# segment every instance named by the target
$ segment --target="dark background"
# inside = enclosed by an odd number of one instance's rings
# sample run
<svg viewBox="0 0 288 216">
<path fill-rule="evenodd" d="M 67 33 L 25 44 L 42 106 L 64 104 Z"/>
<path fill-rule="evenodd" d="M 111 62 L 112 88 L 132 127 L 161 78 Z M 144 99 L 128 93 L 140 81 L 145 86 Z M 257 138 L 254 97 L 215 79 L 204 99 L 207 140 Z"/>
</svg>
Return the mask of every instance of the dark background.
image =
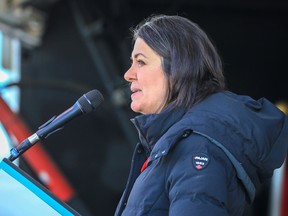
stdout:
<svg viewBox="0 0 288 216">
<path fill-rule="evenodd" d="M 189 18 L 205 30 L 215 43 L 223 59 L 227 81 L 230 90 L 240 94 L 247 94 L 255 98 L 266 97 L 274 103 L 278 101 L 287 99 L 287 86 L 286 82 L 288 39 L 287 21 L 288 17 L 288 1 L 272 0 L 245 0 L 229 1 L 221 0 L 217 1 L 209 0 L 148 0 L 144 1 L 90 0 L 70 1 L 66 0 L 29 1 L 47 14 L 46 26 L 41 45 L 33 49 L 23 49 L 22 58 L 21 115 L 33 132 L 41 125 L 53 116 L 61 113 L 72 105 L 84 93 L 92 89 L 97 89 L 101 91 L 105 99 L 104 103 L 94 112 L 77 119 L 70 123 L 60 132 L 53 135 L 43 142 L 45 148 L 74 187 L 79 198 L 85 205 L 92 215 L 113 215 L 118 201 L 124 188 L 128 175 L 133 148 L 137 141 L 137 135 L 129 119 L 136 115 L 129 110 L 129 97 L 126 83 L 122 77 L 130 63 L 131 41 L 129 28 L 134 26 L 140 21 L 153 13 L 178 14 Z M 267 215 L 269 198 L 269 186 L 265 185 L 257 198 L 252 210 L 253 215 Z"/>
</svg>

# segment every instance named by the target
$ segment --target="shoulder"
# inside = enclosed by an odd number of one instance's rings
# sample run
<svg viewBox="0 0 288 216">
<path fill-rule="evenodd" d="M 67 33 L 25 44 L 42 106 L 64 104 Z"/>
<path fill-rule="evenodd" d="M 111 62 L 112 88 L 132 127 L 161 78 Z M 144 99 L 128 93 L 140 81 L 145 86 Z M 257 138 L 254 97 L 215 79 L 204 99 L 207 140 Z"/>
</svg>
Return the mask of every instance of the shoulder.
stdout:
<svg viewBox="0 0 288 216">
<path fill-rule="evenodd" d="M 190 135 L 185 138 L 183 138 L 177 142 L 167 155 L 167 163 L 169 163 L 169 167 L 177 172 L 183 172 L 187 171 L 192 173 L 196 172 L 196 173 L 204 171 L 204 173 L 208 172 L 208 174 L 221 171 L 227 178 L 232 174 L 233 166 L 222 149 L 221 149 L 204 137 L 200 135 L 196 134 L 192 132 Z"/>
<path fill-rule="evenodd" d="M 205 137 L 195 133 L 193 131 L 186 137 L 184 137 L 178 141 L 175 145 L 173 149 L 171 149 L 172 157 L 179 158 L 179 157 L 183 158 L 188 157 L 195 154 L 201 154 L 201 153 L 209 155 L 217 160 L 225 160 L 226 156 L 224 152 L 218 147 Z"/>
</svg>

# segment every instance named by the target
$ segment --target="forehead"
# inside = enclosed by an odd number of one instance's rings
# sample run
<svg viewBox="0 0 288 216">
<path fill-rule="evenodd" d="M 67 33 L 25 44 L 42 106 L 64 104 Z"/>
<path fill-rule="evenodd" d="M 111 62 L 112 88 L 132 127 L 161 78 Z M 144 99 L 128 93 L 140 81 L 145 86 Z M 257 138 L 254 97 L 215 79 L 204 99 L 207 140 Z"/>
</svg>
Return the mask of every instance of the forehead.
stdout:
<svg viewBox="0 0 288 216">
<path fill-rule="evenodd" d="M 145 57 L 148 58 L 148 56 L 155 56 L 160 57 L 153 49 L 149 47 L 147 43 L 141 38 L 137 38 L 135 42 L 134 47 L 132 53 L 132 57 L 134 57 L 134 58 L 140 55 Z"/>
<path fill-rule="evenodd" d="M 142 51 L 148 50 L 149 47 L 146 43 L 142 38 L 137 38 L 135 41 L 133 51 L 132 53 L 134 54 Z"/>
</svg>

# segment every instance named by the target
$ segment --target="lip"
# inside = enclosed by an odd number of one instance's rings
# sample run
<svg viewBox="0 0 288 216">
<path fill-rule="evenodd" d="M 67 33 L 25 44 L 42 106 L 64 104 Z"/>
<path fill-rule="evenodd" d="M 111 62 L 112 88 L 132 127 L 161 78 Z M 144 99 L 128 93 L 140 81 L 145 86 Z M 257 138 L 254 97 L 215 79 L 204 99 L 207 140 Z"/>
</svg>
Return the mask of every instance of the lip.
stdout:
<svg viewBox="0 0 288 216">
<path fill-rule="evenodd" d="M 142 92 L 139 88 L 131 87 L 131 93 L 132 91 L 131 98 L 132 100 L 139 96 L 141 93 Z"/>
<path fill-rule="evenodd" d="M 130 89 L 132 93 L 134 93 L 142 90 L 140 90 L 140 89 L 135 87 L 131 87 L 131 89 Z"/>
<path fill-rule="evenodd" d="M 136 91 L 131 94 L 131 99 L 135 99 L 137 97 L 141 94 L 141 91 Z"/>
</svg>

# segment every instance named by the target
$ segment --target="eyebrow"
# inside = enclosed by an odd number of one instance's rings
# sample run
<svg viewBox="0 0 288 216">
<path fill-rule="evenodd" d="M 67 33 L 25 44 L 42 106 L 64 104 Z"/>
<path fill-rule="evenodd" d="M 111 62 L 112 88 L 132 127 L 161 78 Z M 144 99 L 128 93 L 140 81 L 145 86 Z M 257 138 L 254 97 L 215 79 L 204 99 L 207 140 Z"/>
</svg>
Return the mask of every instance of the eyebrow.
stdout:
<svg viewBox="0 0 288 216">
<path fill-rule="evenodd" d="M 147 59 L 147 55 L 146 57 L 143 53 L 138 53 L 134 54 L 134 56 L 130 58 L 132 59 L 134 57 L 135 58 L 139 57 L 137 56 L 142 56 Z"/>
</svg>

